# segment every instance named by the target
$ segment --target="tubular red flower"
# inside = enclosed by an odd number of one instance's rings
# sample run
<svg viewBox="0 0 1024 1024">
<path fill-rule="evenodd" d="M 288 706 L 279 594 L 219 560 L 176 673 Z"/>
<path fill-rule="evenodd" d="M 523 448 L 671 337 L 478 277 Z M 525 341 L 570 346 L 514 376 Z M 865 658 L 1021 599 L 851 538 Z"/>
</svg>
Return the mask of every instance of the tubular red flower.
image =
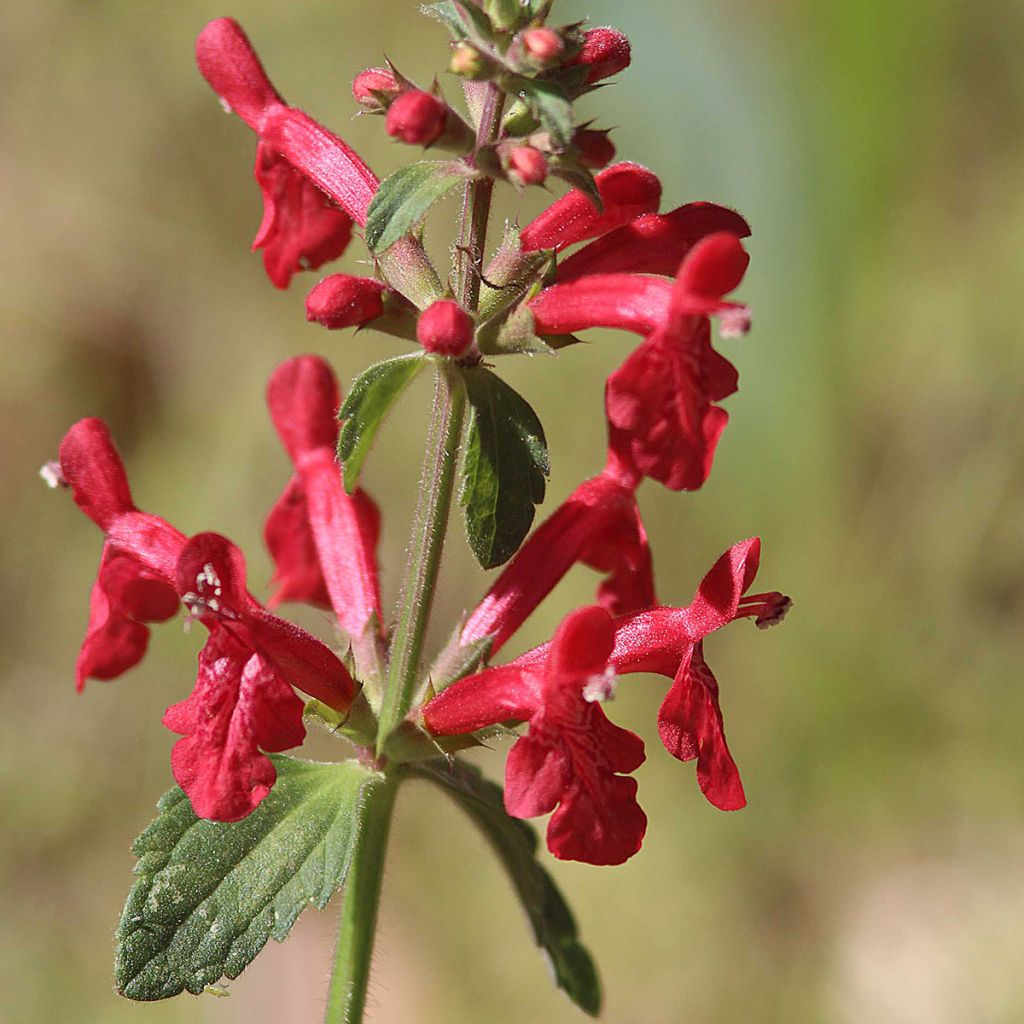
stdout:
<svg viewBox="0 0 1024 1024">
<path fill-rule="evenodd" d="M 308 321 L 318 323 L 329 329 L 365 326 L 384 314 L 383 297 L 386 289 L 384 284 L 373 279 L 344 274 L 334 274 L 323 279 L 311 290 L 306 299 L 306 313 Z"/>
<path fill-rule="evenodd" d="M 557 279 L 560 283 L 574 281 L 591 274 L 618 273 L 635 273 L 675 275 L 681 262 L 700 239 L 717 232 L 730 232 L 741 239 L 750 235 L 749 224 L 737 213 L 714 203 L 690 203 L 664 215 L 652 214 L 644 215 L 588 244 L 558 264 Z"/>
<path fill-rule="evenodd" d="M 521 245 L 525 252 L 549 248 L 561 249 L 572 244 L 602 235 L 644 214 L 657 211 L 661 196 L 661 183 L 652 172 L 638 164 L 625 162 L 613 165 L 598 174 L 595 179 L 605 210 L 600 213 L 583 191 L 573 189 L 550 206 L 521 231 Z"/>
<path fill-rule="evenodd" d="M 709 315 L 713 313 L 742 328 L 750 323 L 746 307 L 722 301 L 721 294 L 739 282 L 748 258 L 736 236 L 719 232 L 698 242 L 683 262 L 671 291 L 668 312 L 662 325 L 648 337 L 609 378 L 606 391 L 606 410 L 609 422 L 620 433 L 638 470 L 673 490 L 700 488 L 710 472 L 717 444 L 729 415 L 714 403 L 736 390 L 736 373 L 732 365 L 711 347 Z M 594 277 L 555 288 L 582 288 Z"/>
<path fill-rule="evenodd" d="M 474 323 L 472 317 L 453 300 L 443 299 L 434 303 L 420 314 L 417 324 L 417 338 L 425 350 L 438 355 L 456 357 L 463 354 L 472 344 L 474 336 Z"/>
<path fill-rule="evenodd" d="M 547 828 L 548 847 L 556 857 L 596 864 L 620 864 L 639 850 L 646 828 L 646 817 L 636 801 L 636 781 L 621 775 L 635 770 L 645 760 L 641 738 L 610 723 L 599 705 L 614 689 L 614 678 L 607 670 L 613 635 L 612 619 L 604 609 L 590 606 L 571 613 L 560 626 L 543 659 L 525 667 L 507 666 L 488 670 L 453 684 L 423 709 L 423 724 L 436 735 L 460 734 L 512 718 L 530 722 L 527 734 L 515 742 L 506 762 L 505 806 L 510 816 L 528 818 L 554 811 Z"/>
<path fill-rule="evenodd" d="M 172 750 L 172 771 L 199 816 L 229 822 L 247 816 L 268 794 L 277 773 L 261 750 L 278 751 L 300 744 L 306 733 L 302 722 L 303 702 L 289 688 L 294 686 L 338 710 L 347 710 L 355 693 L 355 685 L 342 663 L 318 639 L 267 611 L 247 593 L 243 555 L 229 540 L 213 532 L 193 536 L 182 549 L 177 568 L 177 593 L 211 632 L 199 659 L 199 673 L 191 697 L 167 709 L 163 724 L 184 736 Z"/>
<path fill-rule="evenodd" d="M 464 646 L 491 635 L 490 657 L 494 655 L 578 561 L 607 575 L 598 588 L 597 599 L 611 614 L 620 615 L 650 607 L 656 603 L 651 554 L 634 493 L 641 478 L 628 472 L 614 450 L 603 473 L 581 484 L 529 537 L 465 623 L 459 640 Z"/>
<path fill-rule="evenodd" d="M 196 45 L 196 59 L 201 72 L 224 103 L 247 123 L 273 153 L 277 154 L 339 206 L 353 220 L 364 226 L 368 207 L 379 181 L 372 171 L 347 144 L 299 110 L 286 104 L 270 82 L 244 31 L 233 19 L 221 18 L 209 23 L 199 35 Z"/>
<path fill-rule="evenodd" d="M 646 671 L 666 675 L 674 680 L 659 710 L 659 732 L 666 749 L 681 761 L 696 760 L 699 786 L 709 801 L 723 810 L 738 809 L 746 804 L 739 773 L 726 744 L 717 682 L 703 657 L 703 641 L 708 635 L 740 617 L 752 617 L 760 629 L 778 623 L 791 605 L 790 599 L 776 592 L 743 598 L 756 576 L 760 555 L 760 539 L 754 538 L 737 543 L 719 559 L 704 578 L 691 604 L 683 608 L 656 608 L 616 621 L 615 646 L 609 661 L 619 673 Z"/>
<path fill-rule="evenodd" d="M 629 274 L 596 274 L 565 284 L 558 283 L 543 290 L 527 304 L 533 315 L 537 334 L 568 334 L 594 327 L 601 327 L 627 330 L 645 336 L 661 327 L 668 316 L 673 288 L 672 283 L 662 279 Z"/>
<path fill-rule="evenodd" d="M 177 613 L 178 599 L 174 584 L 177 559 L 186 537 L 163 519 L 136 510 L 123 466 L 105 423 L 94 417 L 77 422 L 67 433 L 60 446 L 60 468 L 77 504 L 107 535 L 96 580 L 90 596 L 90 611 L 86 636 L 77 659 L 76 686 L 81 692 L 87 678 L 112 679 L 139 663 L 148 647 L 149 630 L 144 623 L 164 621 Z"/>
<path fill-rule="evenodd" d="M 189 736 L 176 745 L 172 760 L 176 778 L 191 798 L 198 815 L 236 821 L 259 803 L 274 780 L 273 767 L 258 750 L 283 750 L 302 741 L 302 703 L 289 688 L 292 684 L 339 710 L 346 710 L 356 688 L 344 666 L 319 640 L 268 612 L 246 592 L 242 553 L 217 534 L 202 534 L 190 540 L 163 520 L 135 509 L 122 464 L 103 421 L 89 418 L 74 425 L 61 443 L 61 470 L 78 504 L 107 534 L 99 575 L 91 596 L 89 629 L 78 660 L 79 689 L 87 676 L 110 679 L 136 664 L 145 653 L 149 630 L 141 623 L 169 619 L 183 599 L 201 618 L 211 634 L 200 660 L 197 684 L 190 699 L 167 710 L 166 725 Z"/>
<path fill-rule="evenodd" d="M 313 183 L 264 143 L 259 142 L 254 174 L 263 196 L 264 208 L 263 220 L 252 245 L 253 250 L 262 249 L 265 272 L 277 288 L 286 289 L 296 271 L 317 268 L 343 254 L 351 238 L 352 220 L 348 215 L 335 207 Z"/>
<path fill-rule="evenodd" d="M 586 32 L 582 49 L 568 62 L 567 66 L 584 66 L 588 68 L 587 84 L 592 84 L 616 74 L 628 67 L 631 60 L 631 48 L 628 38 L 618 30 L 610 27 L 597 27 Z"/>
<path fill-rule="evenodd" d="M 275 370 L 268 383 L 267 400 L 271 416 L 296 471 L 267 520 L 264 536 L 275 563 L 275 604 L 287 600 L 302 600 L 322 606 L 329 600 L 341 627 L 353 638 L 361 638 L 372 618 L 382 621 L 376 553 L 380 519 L 375 503 L 362 491 L 346 494 L 335 455 L 338 429 L 336 414 L 340 403 L 337 382 L 327 362 L 315 356 L 301 356 L 286 361 Z"/>
</svg>

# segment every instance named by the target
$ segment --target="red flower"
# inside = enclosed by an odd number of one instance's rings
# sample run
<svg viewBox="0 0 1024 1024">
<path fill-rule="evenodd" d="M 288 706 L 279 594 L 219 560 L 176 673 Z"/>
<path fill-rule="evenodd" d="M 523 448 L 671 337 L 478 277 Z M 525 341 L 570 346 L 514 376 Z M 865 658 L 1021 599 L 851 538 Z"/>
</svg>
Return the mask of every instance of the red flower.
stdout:
<svg viewBox="0 0 1024 1024">
<path fill-rule="evenodd" d="M 245 33 L 234 19 L 222 18 L 208 23 L 196 41 L 196 56 L 199 69 L 226 106 L 238 114 L 259 136 L 255 173 L 264 197 L 264 217 L 253 248 L 265 248 L 265 268 L 276 286 L 285 287 L 296 270 L 317 267 L 341 254 L 350 239 L 351 221 L 365 225 L 366 211 L 379 183 L 375 175 L 350 147 L 301 111 L 286 104 L 270 82 Z"/>
<path fill-rule="evenodd" d="M 722 301 L 721 296 L 738 284 L 749 260 L 737 237 L 727 233 L 717 233 L 701 240 L 684 260 L 672 290 L 665 322 L 643 342 L 607 381 L 606 408 L 609 422 L 627 439 L 631 457 L 640 471 L 674 490 L 700 488 L 710 472 L 717 443 L 729 415 L 714 403 L 736 391 L 736 369 L 711 347 L 708 315 L 718 314 L 732 334 L 750 325 L 746 307 Z M 580 282 L 555 288 L 578 289 L 594 278 L 584 278 Z"/>
<path fill-rule="evenodd" d="M 294 273 L 303 269 L 315 269 L 341 255 L 351 239 L 352 221 L 347 214 L 333 206 L 323 193 L 285 159 L 262 142 L 257 145 L 255 177 L 263 195 L 264 211 L 262 223 L 252 244 L 252 250 L 263 249 L 264 266 L 269 279 L 279 288 L 286 289 Z"/>
<path fill-rule="evenodd" d="M 465 645 L 491 635 L 490 656 L 494 655 L 578 561 L 608 575 L 598 588 L 597 599 L 611 614 L 620 615 L 650 607 L 656 603 L 651 555 L 634 493 L 641 478 L 612 445 L 603 473 L 581 484 L 529 537 L 465 623 L 459 640 Z"/>
<path fill-rule="evenodd" d="M 757 574 L 760 552 L 760 539 L 754 538 L 736 544 L 719 559 L 704 578 L 691 604 L 683 608 L 657 608 L 618 620 L 615 627 L 615 645 L 609 662 L 620 673 L 644 671 L 666 675 L 674 680 L 662 704 L 658 716 L 659 733 L 667 750 L 680 761 L 696 760 L 699 787 L 711 803 L 724 810 L 740 809 L 746 802 L 739 774 L 726 743 L 717 682 L 703 656 L 703 640 L 710 634 L 738 618 L 753 617 L 759 629 L 778 623 L 791 605 L 790 599 L 777 592 L 744 596 Z M 523 657 L 541 658 L 540 651 Z"/>
<path fill-rule="evenodd" d="M 193 693 L 186 700 L 167 709 L 163 724 L 185 737 L 173 746 L 171 761 L 175 779 L 189 797 L 198 817 L 235 822 L 250 813 L 270 791 L 277 773 L 260 749 L 276 752 L 298 745 L 304 739 L 303 702 L 291 689 L 292 685 L 339 710 L 348 709 L 356 688 L 343 664 L 318 639 L 267 611 L 246 591 L 245 564 L 241 552 L 227 539 L 213 532 L 192 536 L 180 554 L 177 569 L 177 587 L 182 599 L 211 632 L 199 658 L 199 673 Z"/>
<path fill-rule="evenodd" d="M 288 360 L 276 369 L 268 382 L 267 401 L 274 424 L 297 470 L 267 520 L 264 536 L 275 562 L 275 581 L 279 585 L 272 602 L 301 601 L 332 607 L 342 628 L 355 639 L 361 637 L 372 617 L 382 621 L 376 551 L 380 521 L 379 513 L 373 501 L 362 491 L 346 494 L 335 455 L 338 427 L 336 415 L 340 402 L 337 382 L 328 364 L 317 356 L 303 356 Z"/>
<path fill-rule="evenodd" d="M 344 665 L 317 638 L 269 613 L 245 591 L 244 561 L 236 548 L 217 534 L 201 534 L 189 540 L 161 518 L 136 510 L 122 465 L 104 422 L 89 418 L 74 425 L 60 444 L 61 471 L 77 503 L 106 533 L 103 557 L 90 602 L 90 621 L 76 670 L 80 690 L 86 677 L 113 678 L 141 660 L 149 638 L 145 623 L 171 618 L 181 598 L 199 615 L 211 634 L 199 661 L 199 676 L 191 698 L 167 710 L 165 725 L 189 737 L 175 745 L 172 761 L 175 776 L 200 816 L 235 821 L 254 808 L 273 784 L 274 769 L 259 749 L 278 751 L 295 745 L 303 739 L 302 702 L 290 689 L 292 684 L 340 711 L 348 708 L 356 688 Z"/>
<path fill-rule="evenodd" d="M 166 621 L 179 609 L 175 581 L 177 558 L 187 538 L 161 518 L 138 511 L 133 502 L 125 471 L 105 423 L 96 418 L 81 420 L 68 431 L 60 446 L 60 468 L 78 506 L 107 534 L 98 574 L 90 596 L 90 612 L 86 635 L 77 660 L 76 685 L 81 692 L 87 678 L 112 679 L 140 662 L 148 646 L 149 630 L 144 623 Z"/>
<path fill-rule="evenodd" d="M 740 214 L 712 203 L 698 202 L 685 205 L 665 214 L 645 214 L 591 242 L 558 264 L 556 277 L 559 283 L 575 281 L 591 274 L 621 273 L 675 275 L 681 263 L 696 243 L 706 236 L 719 232 L 729 232 L 740 238 L 748 237 L 751 232 L 748 224 Z"/>
<path fill-rule="evenodd" d="M 601 213 L 583 192 L 573 189 L 550 206 L 521 231 L 521 244 L 524 252 L 550 248 L 561 249 L 578 242 L 597 237 L 622 225 L 643 214 L 657 211 L 660 202 L 661 185 L 655 174 L 640 165 L 626 162 L 613 165 L 596 175 L 595 180 L 605 209 Z"/>
<path fill-rule="evenodd" d="M 528 732 L 511 748 L 506 765 L 505 807 L 510 815 L 524 819 L 554 811 L 547 828 L 548 847 L 557 858 L 612 865 L 623 862 L 639 850 L 646 828 L 646 816 L 636 801 L 636 781 L 618 774 L 634 771 L 645 759 L 641 738 L 610 723 L 599 705 L 614 690 L 614 675 L 607 670 L 613 639 L 612 619 L 604 609 L 590 606 L 571 613 L 562 623 L 543 658 L 525 667 L 514 664 L 488 670 L 455 683 L 423 708 L 423 722 L 436 736 L 466 733 L 495 723 L 514 719 L 529 722 Z"/>
</svg>

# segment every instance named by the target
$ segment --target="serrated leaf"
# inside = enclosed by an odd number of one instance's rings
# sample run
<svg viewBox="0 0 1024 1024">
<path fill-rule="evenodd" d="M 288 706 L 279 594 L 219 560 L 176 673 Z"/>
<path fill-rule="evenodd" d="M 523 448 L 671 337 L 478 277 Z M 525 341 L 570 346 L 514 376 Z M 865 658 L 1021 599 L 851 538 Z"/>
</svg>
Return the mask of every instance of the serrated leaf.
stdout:
<svg viewBox="0 0 1024 1024">
<path fill-rule="evenodd" d="M 486 43 L 493 41 L 494 35 L 494 29 L 490 19 L 483 9 L 472 2 L 463 3 L 458 0 L 453 0 L 452 5 L 457 12 L 470 37 Z"/>
<path fill-rule="evenodd" d="M 514 76 L 509 87 L 522 94 L 542 126 L 550 133 L 555 146 L 560 148 L 568 146 L 573 134 L 572 104 L 562 88 L 552 81 Z"/>
<path fill-rule="evenodd" d="M 471 548 L 484 569 L 502 565 L 515 553 L 532 524 L 536 505 L 543 501 L 549 466 L 548 454 L 543 428 L 533 409 L 517 392 L 488 370 L 477 367 L 462 370 L 471 412 L 460 499 L 464 508 L 467 533 Z"/>
<path fill-rule="evenodd" d="M 353 384 L 338 413 L 341 424 L 338 442 L 338 459 L 342 463 L 345 487 L 350 494 L 355 490 L 364 461 L 389 410 L 428 362 L 419 352 L 375 364 L 361 374 Z"/>
<path fill-rule="evenodd" d="M 446 161 L 420 161 L 401 168 L 381 183 L 368 208 L 365 230 L 365 240 L 372 253 L 381 253 L 414 230 L 432 205 L 458 184 L 475 177 L 477 173 L 460 160 Z"/>
<path fill-rule="evenodd" d="M 384 777 L 354 761 L 337 764 L 317 764 L 272 754 L 278 776 L 272 792 L 247 818 L 231 824 L 197 819 L 183 791 L 173 788 L 158 802 L 159 815 L 134 844 L 138 878 L 129 895 L 118 929 L 115 974 L 117 990 L 128 998 L 147 1001 L 169 998 L 186 990 L 196 995 L 222 978 L 236 978 L 271 937 L 281 942 L 308 903 L 322 909 L 346 878 L 371 791 Z"/>
<path fill-rule="evenodd" d="M 555 982 L 581 1010 L 594 1017 L 600 1012 L 602 999 L 599 977 L 590 954 L 580 941 L 572 912 L 549 874 L 536 859 L 538 840 L 535 832 L 526 822 L 512 818 L 504 811 L 502 788 L 483 777 L 478 769 L 456 760 L 452 762 L 423 762 L 411 767 L 411 775 L 431 781 L 446 791 L 479 827 L 501 861 L 526 913 L 537 944 L 546 955 Z"/>
</svg>

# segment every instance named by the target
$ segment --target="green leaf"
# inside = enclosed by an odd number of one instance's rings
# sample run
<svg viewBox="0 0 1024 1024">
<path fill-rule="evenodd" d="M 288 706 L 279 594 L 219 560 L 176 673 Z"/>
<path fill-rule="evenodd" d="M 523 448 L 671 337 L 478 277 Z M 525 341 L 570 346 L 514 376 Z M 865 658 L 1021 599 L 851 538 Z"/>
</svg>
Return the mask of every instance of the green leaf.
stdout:
<svg viewBox="0 0 1024 1024">
<path fill-rule="evenodd" d="M 232 824 L 197 819 L 183 791 L 173 788 L 158 802 L 159 815 L 132 846 L 140 861 L 135 870 L 138 878 L 129 894 L 118 929 L 115 974 L 117 991 L 133 1000 L 167 999 L 186 990 L 196 995 L 223 977 L 236 978 L 271 938 L 282 941 L 307 903 L 322 909 L 345 880 L 359 836 L 368 796 L 383 777 L 353 761 L 337 764 L 318 764 L 272 755 L 279 776 L 271 793 L 247 818 Z"/>
<path fill-rule="evenodd" d="M 466 31 L 455 5 L 451 0 L 441 0 L 441 2 L 421 5 L 420 9 L 422 13 L 444 24 L 458 40 L 466 37 Z"/>
<path fill-rule="evenodd" d="M 349 493 L 355 490 L 363 464 L 388 411 L 427 363 L 421 353 L 414 353 L 375 364 L 365 371 L 353 384 L 338 413 L 342 422 L 338 443 L 338 457 L 343 467 L 345 486 Z"/>
<path fill-rule="evenodd" d="M 460 499 L 464 508 L 467 533 L 472 550 L 483 568 L 492 568 L 504 563 L 515 553 L 532 524 L 536 505 L 543 501 L 549 462 L 543 428 L 532 408 L 519 394 L 488 370 L 478 367 L 462 369 L 471 411 Z"/>
<path fill-rule="evenodd" d="M 446 161 L 420 161 L 401 168 L 382 182 L 369 206 L 365 231 L 366 242 L 372 252 L 381 253 L 415 228 L 432 205 L 458 184 L 475 177 L 476 173 L 461 160 Z"/>
<path fill-rule="evenodd" d="M 422 762 L 410 767 L 410 774 L 437 784 L 453 798 L 481 830 L 504 866 L 527 915 L 537 944 L 546 955 L 556 983 L 581 1010 L 594 1017 L 600 1012 L 602 999 L 599 977 L 590 954 L 579 940 L 576 923 L 572 913 L 551 877 L 536 859 L 538 841 L 534 830 L 525 822 L 510 817 L 504 810 L 502 790 L 499 786 L 485 779 L 476 768 L 455 760 L 451 762 Z"/>
<path fill-rule="evenodd" d="M 509 88 L 522 93 L 535 115 L 547 131 L 551 134 L 553 143 L 558 147 L 569 146 L 573 133 L 572 104 L 560 86 L 553 82 L 540 79 L 531 79 L 520 76 L 512 76 Z"/>
</svg>

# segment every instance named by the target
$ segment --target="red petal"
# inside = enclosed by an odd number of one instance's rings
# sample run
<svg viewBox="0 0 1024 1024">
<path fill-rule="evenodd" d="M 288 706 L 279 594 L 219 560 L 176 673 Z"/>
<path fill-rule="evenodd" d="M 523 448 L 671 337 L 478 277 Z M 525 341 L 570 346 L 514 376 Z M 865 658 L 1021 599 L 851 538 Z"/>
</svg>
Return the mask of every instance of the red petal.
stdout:
<svg viewBox="0 0 1024 1024">
<path fill-rule="evenodd" d="M 75 503 L 105 531 L 120 516 L 135 509 L 122 461 L 115 447 L 107 425 L 99 418 L 86 418 L 70 427 L 61 443 L 59 458 L 64 478 L 72 489 Z"/>
<path fill-rule="evenodd" d="M 219 18 L 208 23 L 199 35 L 196 42 L 196 58 L 199 69 L 218 96 L 254 130 L 259 132 L 268 107 L 284 103 L 270 82 L 259 59 L 240 25 L 231 18 Z"/>
<path fill-rule="evenodd" d="M 611 775 L 601 778 L 600 786 L 597 790 L 577 780 L 564 795 L 560 806 L 551 817 L 547 831 L 547 844 L 553 855 L 559 859 L 579 861 L 596 865 L 616 865 L 624 862 L 640 850 L 646 829 L 648 819 L 636 800 L 637 784 L 635 779 Z"/>
<path fill-rule="evenodd" d="M 278 586 L 268 604 L 272 608 L 283 602 L 306 602 L 328 610 L 331 606 L 310 524 L 305 490 L 298 476 L 293 476 L 266 520 L 264 538 L 275 565 L 272 582 Z"/>
<path fill-rule="evenodd" d="M 758 571 L 760 552 L 760 539 L 752 538 L 735 544 L 719 558 L 703 579 L 692 602 L 686 610 L 687 631 L 691 640 L 697 641 L 732 621 L 736 616 L 740 598 L 750 587 Z"/>
<path fill-rule="evenodd" d="M 606 610 L 598 606 L 587 606 L 570 613 L 561 623 L 553 638 L 546 672 L 545 695 L 546 704 L 553 690 L 563 690 L 568 684 L 578 690 L 582 689 L 582 680 L 593 674 L 599 674 L 605 670 L 614 644 L 614 632 L 611 618 Z"/>
<path fill-rule="evenodd" d="M 717 682 L 703 658 L 701 643 L 696 643 L 682 662 L 674 682 L 663 702 L 659 714 L 659 732 L 666 749 L 678 759 L 685 761 L 698 758 L 697 775 L 701 790 L 712 804 L 724 810 L 734 810 L 745 806 L 746 801 L 738 771 L 727 746 L 719 703 Z"/>
<path fill-rule="evenodd" d="M 503 721 L 526 720 L 540 706 L 541 698 L 538 679 L 514 665 L 505 665 L 487 669 L 458 681 L 441 692 L 423 708 L 423 723 L 434 735 L 458 735 L 471 732 Z"/>
<path fill-rule="evenodd" d="M 668 314 L 673 285 L 663 279 L 627 274 L 593 275 L 569 284 L 557 284 L 545 289 L 527 304 L 535 320 L 537 334 L 567 334 L 593 327 L 604 327 L 628 330 L 646 336 L 664 323 Z"/>
<path fill-rule="evenodd" d="M 214 631 L 200 655 L 198 679 L 192 694 L 187 700 L 166 710 L 164 725 L 187 736 L 173 746 L 171 761 L 175 778 L 189 797 L 197 816 L 220 821 L 236 821 L 246 816 L 266 797 L 277 775 L 272 763 L 259 750 L 280 751 L 300 744 L 306 734 L 302 721 L 303 703 L 269 664 L 219 627 Z"/>
<path fill-rule="evenodd" d="M 505 772 L 506 786 L 504 796 L 505 808 L 510 815 L 520 818 L 529 818 L 549 813 L 563 797 L 571 779 L 572 766 L 565 750 L 557 740 L 551 742 L 531 725 L 530 734 L 519 739 L 509 751 Z"/>
<path fill-rule="evenodd" d="M 718 232 L 703 239 L 697 243 L 679 268 L 676 290 L 678 296 L 698 296 L 719 299 L 739 286 L 749 263 L 749 257 L 737 236 L 730 232 Z M 688 305 L 686 312 L 695 312 Z"/>
<path fill-rule="evenodd" d="M 287 360 L 276 368 L 270 377 L 267 388 L 267 402 L 272 420 L 293 463 L 304 454 L 322 448 L 333 451 L 337 442 L 338 428 L 337 413 L 340 403 L 339 390 L 335 376 L 325 360 L 314 356 L 301 356 Z"/>
<path fill-rule="evenodd" d="M 746 222 L 738 213 L 715 204 L 698 202 L 689 204 L 663 215 L 651 214 L 644 215 L 590 243 L 560 263 L 557 269 L 557 281 L 565 283 L 591 274 L 623 272 L 675 276 L 682 261 L 700 239 L 715 232 L 728 231 L 739 237 L 749 236 L 750 230 Z"/>
<path fill-rule="evenodd" d="M 632 487 L 621 484 L 613 474 L 606 472 L 582 484 L 529 537 L 469 617 L 460 638 L 464 645 L 489 635 L 493 637 L 490 655 L 494 655 L 553 589 L 578 560 L 613 574 L 614 580 L 601 585 L 602 603 L 611 608 L 627 606 L 630 611 L 653 602 L 653 583 L 645 534 L 642 543 L 636 531 L 642 532 Z"/>
<path fill-rule="evenodd" d="M 559 199 L 524 228 L 521 234 L 522 247 L 525 252 L 549 248 L 561 249 L 574 243 L 599 236 L 624 224 L 643 214 L 657 211 L 661 196 L 661 185 L 654 173 L 639 165 L 627 162 L 614 165 L 599 173 L 595 179 L 605 210 L 600 213 L 584 193 L 575 189 Z"/>
<path fill-rule="evenodd" d="M 281 157 L 262 143 L 258 146 L 254 173 L 263 197 L 264 215 L 252 248 L 264 250 L 264 265 L 269 278 L 279 288 L 286 288 L 294 274 L 300 270 L 315 269 L 341 255 L 351 239 L 352 221 L 349 215 L 335 207 L 325 194 Z"/>
</svg>

